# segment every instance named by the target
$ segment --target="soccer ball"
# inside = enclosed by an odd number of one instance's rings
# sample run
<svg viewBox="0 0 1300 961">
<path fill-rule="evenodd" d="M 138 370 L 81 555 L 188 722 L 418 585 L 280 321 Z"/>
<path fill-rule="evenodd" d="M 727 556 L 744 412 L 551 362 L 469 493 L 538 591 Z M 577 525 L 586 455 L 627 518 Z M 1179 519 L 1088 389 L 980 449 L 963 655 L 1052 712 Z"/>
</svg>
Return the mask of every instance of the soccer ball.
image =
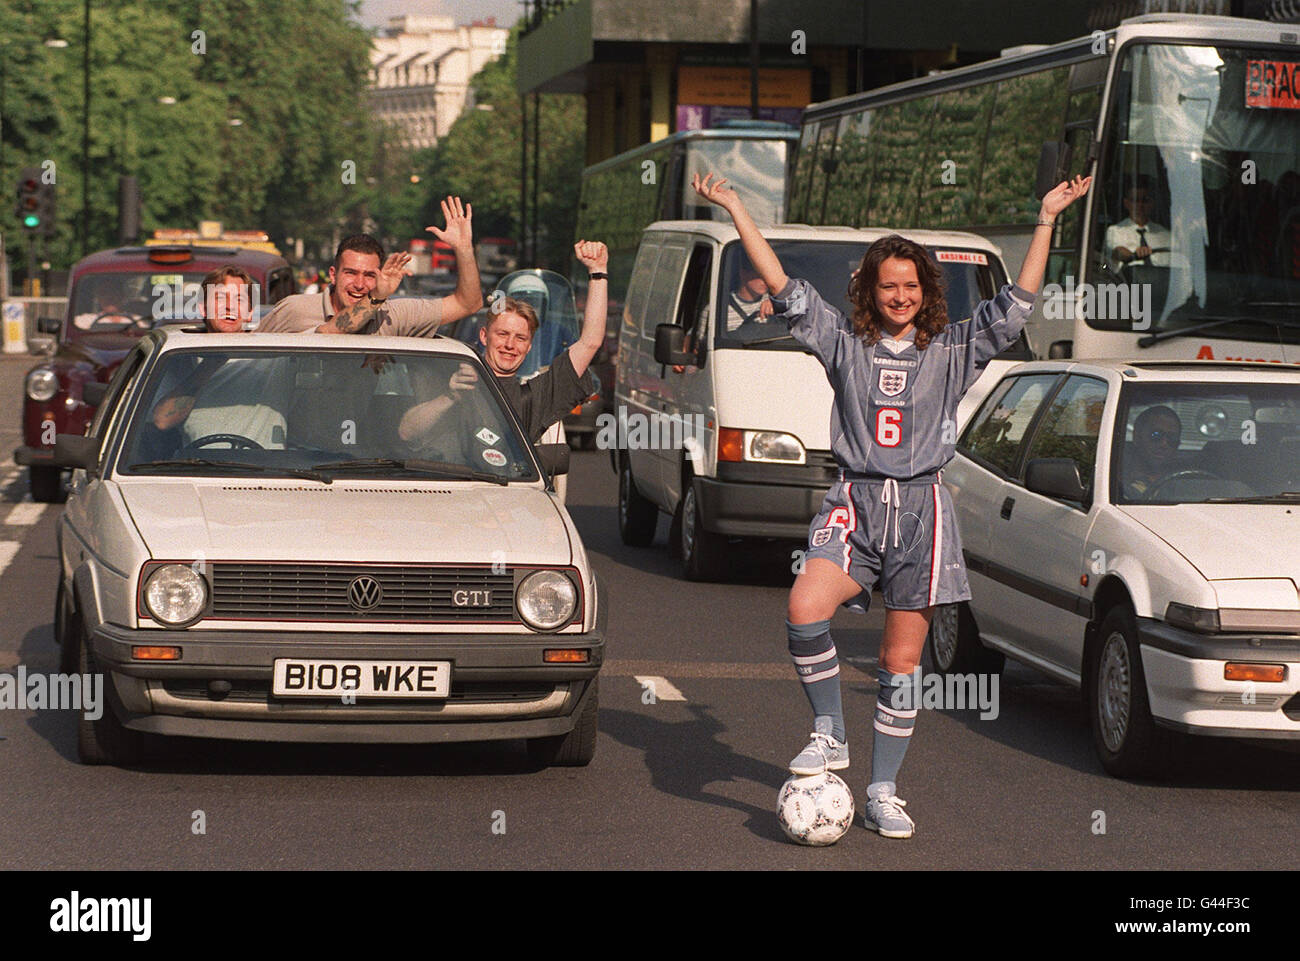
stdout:
<svg viewBox="0 0 1300 961">
<path fill-rule="evenodd" d="M 780 791 L 777 808 L 779 823 L 787 836 L 798 843 L 813 846 L 824 846 L 833 844 L 845 834 L 852 824 L 855 808 L 853 797 L 848 785 L 831 771 L 811 776 L 793 776 L 785 782 Z"/>
</svg>

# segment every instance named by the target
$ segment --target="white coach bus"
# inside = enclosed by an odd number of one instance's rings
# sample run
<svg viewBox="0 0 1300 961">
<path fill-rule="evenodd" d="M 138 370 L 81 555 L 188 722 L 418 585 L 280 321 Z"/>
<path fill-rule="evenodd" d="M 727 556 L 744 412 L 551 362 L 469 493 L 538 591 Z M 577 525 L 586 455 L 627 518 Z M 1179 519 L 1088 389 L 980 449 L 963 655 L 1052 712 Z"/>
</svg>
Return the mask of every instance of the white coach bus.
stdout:
<svg viewBox="0 0 1300 961">
<path fill-rule="evenodd" d="M 1020 264 L 1035 223 L 1035 164 L 1044 165 L 1044 180 L 1090 172 L 1095 182 L 1085 203 L 1073 206 L 1057 221 L 1045 289 L 1027 329 L 1039 356 L 1243 360 L 1300 363 L 1300 25 L 1215 16 L 1152 14 L 1125 20 L 1116 28 L 1052 46 L 1007 50 L 999 59 L 813 105 L 804 114 L 799 152 L 787 199 L 787 219 L 792 223 L 865 225 L 972 231 L 1000 243 L 1007 263 Z"/>
</svg>

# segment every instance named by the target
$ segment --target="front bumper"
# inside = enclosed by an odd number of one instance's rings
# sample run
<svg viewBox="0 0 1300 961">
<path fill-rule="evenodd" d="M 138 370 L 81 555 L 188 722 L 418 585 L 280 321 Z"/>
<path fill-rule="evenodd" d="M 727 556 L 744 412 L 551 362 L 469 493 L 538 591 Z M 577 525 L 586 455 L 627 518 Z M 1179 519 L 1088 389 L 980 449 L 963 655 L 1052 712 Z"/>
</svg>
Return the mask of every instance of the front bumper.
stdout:
<svg viewBox="0 0 1300 961">
<path fill-rule="evenodd" d="M 1159 619 L 1138 618 L 1138 630 L 1152 716 L 1160 725 L 1195 734 L 1256 738 L 1300 738 L 1300 635 L 1238 634 L 1199 634 L 1174 627 Z M 1228 680 L 1223 676 L 1226 662 L 1280 664 L 1287 667 L 1281 682 L 1256 682 Z"/>
<path fill-rule="evenodd" d="M 718 478 L 695 477 L 697 500 L 701 514 L 701 523 L 705 530 L 730 536 L 754 536 L 807 540 L 809 528 L 833 482 L 827 471 L 796 465 L 770 465 L 746 463 L 723 463 L 718 465 Z"/>
<path fill-rule="evenodd" d="M 109 708 L 129 728 L 159 734 L 244 740 L 279 741 L 424 743 L 542 737 L 568 733 L 591 690 L 604 656 L 603 630 L 567 635 L 328 634 L 285 631 L 198 631 L 136 630 L 103 623 L 91 635 L 92 648 L 108 679 Z M 451 697 L 435 700 L 312 698 L 279 698 L 269 695 L 275 658 L 289 656 L 309 658 L 451 661 Z M 182 660 L 171 662 L 133 660 L 132 645 L 173 645 L 181 648 Z M 548 664 L 541 661 L 544 648 L 587 649 L 589 661 L 579 664 Z M 229 684 L 229 693 L 212 693 L 213 681 Z"/>
</svg>

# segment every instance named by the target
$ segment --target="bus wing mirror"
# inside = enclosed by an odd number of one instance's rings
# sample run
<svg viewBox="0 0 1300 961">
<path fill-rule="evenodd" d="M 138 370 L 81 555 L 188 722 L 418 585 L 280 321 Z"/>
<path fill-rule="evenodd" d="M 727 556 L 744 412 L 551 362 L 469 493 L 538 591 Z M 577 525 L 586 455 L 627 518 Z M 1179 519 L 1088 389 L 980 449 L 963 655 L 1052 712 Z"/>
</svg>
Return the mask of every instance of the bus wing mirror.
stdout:
<svg viewBox="0 0 1300 961">
<path fill-rule="evenodd" d="M 1069 144 L 1063 141 L 1044 142 L 1041 152 L 1037 169 L 1035 195 L 1040 200 L 1060 183 L 1068 178 L 1068 173 L 1070 169 L 1071 151 Z"/>
</svg>

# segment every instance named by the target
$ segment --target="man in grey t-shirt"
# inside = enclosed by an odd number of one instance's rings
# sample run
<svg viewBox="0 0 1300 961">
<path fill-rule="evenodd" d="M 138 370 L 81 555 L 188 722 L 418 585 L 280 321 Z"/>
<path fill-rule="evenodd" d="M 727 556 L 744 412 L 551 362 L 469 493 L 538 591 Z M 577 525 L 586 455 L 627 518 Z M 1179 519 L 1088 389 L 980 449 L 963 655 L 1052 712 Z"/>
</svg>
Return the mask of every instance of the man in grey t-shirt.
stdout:
<svg viewBox="0 0 1300 961">
<path fill-rule="evenodd" d="M 403 336 L 434 336 L 442 324 L 453 323 L 476 312 L 484 305 L 472 240 L 472 205 L 463 205 L 458 197 L 449 197 L 441 203 L 447 229 L 431 226 L 425 229 L 453 247 L 457 262 L 458 280 L 454 293 L 442 298 L 389 298 L 406 274 L 411 255 L 397 252 L 384 259 L 383 247 L 372 237 L 362 233 L 343 239 L 328 273 L 329 283 L 322 293 L 292 295 L 281 300 L 259 324 L 259 333 L 286 333 L 316 331 L 323 333 L 372 333 Z"/>
</svg>

